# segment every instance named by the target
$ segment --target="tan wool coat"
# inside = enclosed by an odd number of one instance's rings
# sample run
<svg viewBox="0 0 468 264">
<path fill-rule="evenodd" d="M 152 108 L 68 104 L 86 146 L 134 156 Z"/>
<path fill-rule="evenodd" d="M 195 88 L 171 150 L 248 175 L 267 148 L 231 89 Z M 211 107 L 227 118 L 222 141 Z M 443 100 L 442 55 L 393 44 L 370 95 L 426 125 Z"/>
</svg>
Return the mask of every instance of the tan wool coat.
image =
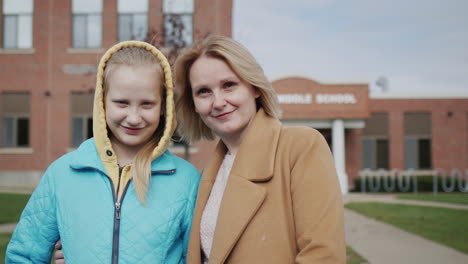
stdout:
<svg viewBox="0 0 468 264">
<path fill-rule="evenodd" d="M 231 171 L 221 204 L 217 221 L 209 263 L 213 264 L 224 263 L 267 263 L 271 264 L 304 263 L 345 263 L 345 249 L 342 199 L 335 168 L 328 145 L 319 132 L 311 128 L 303 127 L 285 127 L 276 119 L 269 117 L 260 109 L 245 134 Z M 203 211 L 221 163 L 227 150 L 221 141 L 203 174 L 199 189 L 198 198 L 193 219 L 187 259 L 187 264 L 201 264 L 200 224 Z"/>
</svg>

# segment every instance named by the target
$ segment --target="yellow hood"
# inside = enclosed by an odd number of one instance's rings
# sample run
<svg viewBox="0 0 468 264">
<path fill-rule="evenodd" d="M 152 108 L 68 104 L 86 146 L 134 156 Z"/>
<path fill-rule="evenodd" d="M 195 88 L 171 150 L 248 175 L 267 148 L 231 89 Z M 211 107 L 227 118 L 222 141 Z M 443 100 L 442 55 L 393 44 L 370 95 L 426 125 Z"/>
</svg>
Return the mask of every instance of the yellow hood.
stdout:
<svg viewBox="0 0 468 264">
<path fill-rule="evenodd" d="M 166 92 L 165 109 L 166 116 L 165 118 L 166 122 L 163 134 L 158 145 L 152 152 L 153 160 L 165 152 L 169 144 L 176 125 L 174 99 L 174 94 L 172 78 L 170 66 L 165 56 L 155 47 L 145 42 L 139 41 L 124 41 L 113 46 L 103 55 L 98 66 L 97 73 L 97 79 L 94 99 L 93 118 L 93 130 L 95 142 L 98 154 L 104 165 L 109 176 L 115 185 L 119 173 L 117 159 L 108 136 L 104 105 L 104 93 L 103 84 L 104 70 L 107 62 L 114 53 L 125 47 L 140 47 L 152 52 L 159 62 L 164 73 L 164 79 Z"/>
</svg>

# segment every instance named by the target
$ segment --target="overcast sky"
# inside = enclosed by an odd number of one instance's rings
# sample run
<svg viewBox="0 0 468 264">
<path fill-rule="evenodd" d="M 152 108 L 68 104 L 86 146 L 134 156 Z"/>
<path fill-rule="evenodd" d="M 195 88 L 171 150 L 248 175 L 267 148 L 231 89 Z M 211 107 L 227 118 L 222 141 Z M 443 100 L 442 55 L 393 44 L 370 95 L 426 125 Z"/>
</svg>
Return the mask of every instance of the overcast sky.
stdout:
<svg viewBox="0 0 468 264">
<path fill-rule="evenodd" d="M 244 44 L 254 55 L 263 67 L 267 75 L 272 81 L 283 77 L 294 76 L 306 77 L 324 83 L 370 83 L 372 97 L 461 97 L 468 98 L 468 0 L 278 0 L 234 0 L 233 29 L 234 38 Z M 384 92 L 373 84 L 381 76 L 388 78 L 388 90 Z"/>
</svg>

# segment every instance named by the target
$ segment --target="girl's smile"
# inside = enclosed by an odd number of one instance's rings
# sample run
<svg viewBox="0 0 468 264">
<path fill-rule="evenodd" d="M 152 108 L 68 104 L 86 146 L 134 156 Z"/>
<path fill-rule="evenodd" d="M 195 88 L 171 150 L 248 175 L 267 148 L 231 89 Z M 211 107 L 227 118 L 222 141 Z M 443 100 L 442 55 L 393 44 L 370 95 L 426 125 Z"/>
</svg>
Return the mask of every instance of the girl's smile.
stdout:
<svg viewBox="0 0 468 264">
<path fill-rule="evenodd" d="M 142 132 L 143 128 L 135 128 L 127 127 L 123 126 L 123 127 L 128 134 L 131 135 L 137 135 L 141 130 Z"/>
</svg>

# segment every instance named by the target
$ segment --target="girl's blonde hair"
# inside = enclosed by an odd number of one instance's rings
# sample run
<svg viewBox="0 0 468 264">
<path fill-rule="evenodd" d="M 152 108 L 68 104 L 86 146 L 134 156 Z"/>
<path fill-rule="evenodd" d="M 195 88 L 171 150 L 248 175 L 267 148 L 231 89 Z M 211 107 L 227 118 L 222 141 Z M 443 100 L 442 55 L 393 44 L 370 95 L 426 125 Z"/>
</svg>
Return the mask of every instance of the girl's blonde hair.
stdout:
<svg viewBox="0 0 468 264">
<path fill-rule="evenodd" d="M 151 177 L 151 164 L 153 157 L 152 155 L 153 151 L 158 145 L 164 131 L 165 121 L 165 100 L 166 102 L 164 75 L 160 64 L 157 58 L 149 51 L 141 47 L 125 47 L 112 54 L 110 58 L 107 62 L 104 70 L 103 81 L 104 102 L 109 88 L 109 79 L 117 67 L 124 65 L 129 66 L 139 66 L 152 67 L 160 82 L 161 102 L 161 114 L 159 124 L 154 134 L 149 142 L 140 149 L 134 158 L 131 173 L 133 180 L 136 193 L 140 201 L 144 204 L 146 194 Z M 107 133 L 111 133 L 109 129 Z"/>
<path fill-rule="evenodd" d="M 176 112 L 179 125 L 177 129 L 182 138 L 190 143 L 202 139 L 213 140 L 215 136 L 211 129 L 205 125 L 198 114 L 196 113 L 192 95 L 192 89 L 189 77 L 190 70 L 195 61 L 202 56 L 210 57 L 219 59 L 223 61 L 244 81 L 250 84 L 260 93 L 260 97 L 256 99 L 257 109 L 263 108 L 266 114 L 275 118 L 279 117 L 280 111 L 277 96 L 271 84 L 266 77 L 261 67 L 250 52 L 244 46 L 230 38 L 221 36 L 212 35 L 200 41 L 195 43 L 190 47 L 182 51 L 175 61 L 174 71 L 176 92 Z"/>
</svg>

